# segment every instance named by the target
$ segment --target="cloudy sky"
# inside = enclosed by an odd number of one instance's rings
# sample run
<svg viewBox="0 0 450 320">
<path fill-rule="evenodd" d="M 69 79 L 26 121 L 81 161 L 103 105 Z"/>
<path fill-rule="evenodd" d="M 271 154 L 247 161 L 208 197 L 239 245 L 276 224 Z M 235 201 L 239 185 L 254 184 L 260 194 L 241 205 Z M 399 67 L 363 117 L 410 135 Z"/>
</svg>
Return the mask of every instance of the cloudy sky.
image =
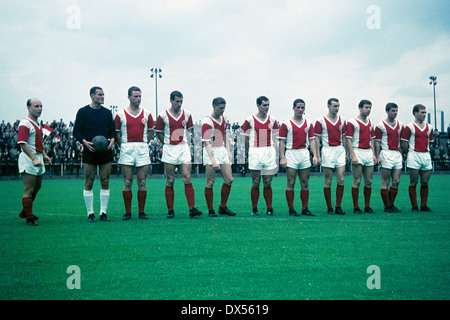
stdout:
<svg viewBox="0 0 450 320">
<path fill-rule="evenodd" d="M 63 119 L 67 122 L 75 119 L 77 110 L 90 102 L 89 88 L 97 84 L 105 90 L 105 106 L 117 105 L 120 109 L 128 104 L 127 89 L 134 84 L 142 88 L 142 105 L 156 114 L 155 80 L 150 77 L 152 67 L 162 68 L 162 78 L 158 80 L 158 113 L 169 106 L 169 93 L 176 89 L 184 94 L 184 107 L 192 112 L 195 121 L 203 119 L 211 110 L 211 100 L 220 95 L 227 100 L 226 114 L 231 122 L 241 122 L 256 110 L 256 98 L 262 94 L 270 98 L 272 115 L 281 121 L 291 116 L 293 99 L 301 97 L 306 101 L 307 117 L 314 120 L 327 111 L 326 102 L 329 97 L 338 97 L 341 103 L 341 114 L 350 119 L 358 113 L 357 104 L 363 98 L 373 102 L 372 119 L 377 122 L 385 117 L 384 108 L 387 102 L 396 102 L 400 108 L 399 119 L 407 123 L 412 120 L 411 110 L 414 104 L 423 103 L 433 114 L 433 89 L 428 79 L 431 75 L 437 76 L 436 96 L 438 109 L 446 112 L 445 128 L 450 122 L 450 1 L 446 0 L 226 0 L 90 0 L 24 0 L 12 1 L 0 0 L 2 9 L 0 13 L 0 91 L 1 95 L 0 120 L 14 121 L 27 115 L 25 103 L 29 97 L 38 97 L 45 104 L 41 120 L 48 121 Z"/>
</svg>

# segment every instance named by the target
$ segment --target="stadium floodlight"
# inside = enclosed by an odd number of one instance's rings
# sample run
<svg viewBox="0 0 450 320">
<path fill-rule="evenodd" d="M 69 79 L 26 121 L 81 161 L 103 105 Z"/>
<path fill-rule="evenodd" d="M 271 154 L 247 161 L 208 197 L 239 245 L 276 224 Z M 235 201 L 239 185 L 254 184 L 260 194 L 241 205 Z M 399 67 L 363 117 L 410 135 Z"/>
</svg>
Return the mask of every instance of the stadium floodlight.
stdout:
<svg viewBox="0 0 450 320">
<path fill-rule="evenodd" d="M 156 112 L 155 119 L 157 118 L 158 114 L 158 98 L 157 85 L 157 81 L 158 77 L 161 78 L 162 78 L 161 72 L 162 72 L 161 68 L 152 68 L 150 69 L 151 73 L 150 77 L 153 78 L 155 78 L 155 88 L 156 106 Z"/>
<path fill-rule="evenodd" d="M 429 84 L 432 85 L 433 85 L 433 89 L 434 105 L 434 130 L 438 129 L 437 128 L 437 124 L 436 109 L 436 100 L 435 87 L 437 84 L 437 77 L 435 76 L 430 76 L 429 79 L 430 80 Z"/>
</svg>

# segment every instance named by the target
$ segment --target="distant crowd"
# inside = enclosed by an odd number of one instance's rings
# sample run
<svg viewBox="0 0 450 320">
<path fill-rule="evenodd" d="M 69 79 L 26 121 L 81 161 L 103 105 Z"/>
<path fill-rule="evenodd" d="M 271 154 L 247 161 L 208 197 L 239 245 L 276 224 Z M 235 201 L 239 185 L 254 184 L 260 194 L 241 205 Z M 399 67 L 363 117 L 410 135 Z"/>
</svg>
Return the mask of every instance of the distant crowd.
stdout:
<svg viewBox="0 0 450 320">
<path fill-rule="evenodd" d="M 41 121 L 42 125 L 46 125 L 53 130 L 49 136 L 44 138 L 44 146 L 48 155 L 52 158 L 52 166 L 49 168 L 52 175 L 62 175 L 61 170 L 64 170 L 63 174 L 72 175 L 74 174 L 79 175 L 80 169 L 82 168 L 81 145 L 74 137 L 72 133 L 74 124 L 71 120 L 67 125 L 61 118 L 58 122 L 55 120 L 50 123 Z M 0 125 L 0 176 L 5 176 L 9 175 L 18 176 L 18 169 L 17 165 L 20 148 L 17 142 L 18 125 L 20 121 L 18 120 L 13 123 L 2 121 Z M 447 130 L 447 135 L 440 134 L 438 130 L 435 130 L 435 139 L 431 148 L 431 155 L 437 170 L 450 170 L 449 162 L 450 136 L 450 124 Z M 241 127 L 239 123 L 228 123 L 228 127 L 230 131 L 230 138 L 234 143 L 234 160 L 233 171 L 245 174 L 247 160 L 243 140 L 240 131 Z M 201 120 L 194 124 L 194 133 L 191 146 L 192 150 L 194 164 L 201 163 L 202 155 L 201 130 Z M 160 164 L 162 155 L 162 146 L 155 135 L 149 144 L 149 152 L 152 164 Z M 155 174 L 163 173 L 163 166 L 154 166 L 151 173 Z M 118 148 L 115 148 L 114 153 L 115 163 L 119 158 Z M 120 174 L 120 166 L 113 166 L 113 173 Z"/>
</svg>

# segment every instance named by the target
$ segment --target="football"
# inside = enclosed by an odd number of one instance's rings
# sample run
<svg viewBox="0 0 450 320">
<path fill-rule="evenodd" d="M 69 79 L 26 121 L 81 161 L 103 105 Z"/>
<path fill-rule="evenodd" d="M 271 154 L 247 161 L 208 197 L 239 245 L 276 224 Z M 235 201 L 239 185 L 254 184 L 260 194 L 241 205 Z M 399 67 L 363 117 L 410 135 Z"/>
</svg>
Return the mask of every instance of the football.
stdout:
<svg viewBox="0 0 450 320">
<path fill-rule="evenodd" d="M 104 136 L 98 135 L 99 136 L 95 136 L 92 140 L 93 147 L 95 148 L 97 152 L 105 151 L 107 148 L 109 144 L 109 141 Z"/>
</svg>

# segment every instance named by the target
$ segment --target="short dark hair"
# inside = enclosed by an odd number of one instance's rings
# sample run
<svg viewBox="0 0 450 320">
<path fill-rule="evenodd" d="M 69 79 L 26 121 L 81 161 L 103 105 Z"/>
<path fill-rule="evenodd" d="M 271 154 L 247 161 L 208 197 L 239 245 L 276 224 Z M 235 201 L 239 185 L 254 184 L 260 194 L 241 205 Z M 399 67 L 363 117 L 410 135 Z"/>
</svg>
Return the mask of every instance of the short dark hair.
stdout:
<svg viewBox="0 0 450 320">
<path fill-rule="evenodd" d="M 98 86 L 95 86 L 91 88 L 90 91 L 90 95 L 96 94 L 96 91 L 99 90 L 103 90 L 102 88 Z"/>
<path fill-rule="evenodd" d="M 257 105 L 261 105 L 263 101 L 269 101 L 269 100 L 268 98 L 264 96 L 261 96 L 257 98 L 256 101 Z"/>
<path fill-rule="evenodd" d="M 418 112 L 423 109 L 427 109 L 426 108 L 424 105 L 420 104 L 416 104 L 413 108 L 413 115 L 417 112 Z"/>
<path fill-rule="evenodd" d="M 363 108 L 364 105 L 369 104 L 367 105 L 372 105 L 372 104 L 369 100 L 365 99 L 364 99 L 360 101 L 358 105 L 358 108 Z"/>
<path fill-rule="evenodd" d="M 128 91 L 128 96 L 132 96 L 131 95 L 133 91 L 137 91 L 141 92 L 141 89 L 140 88 L 136 86 L 133 86 L 129 88 Z"/>
<path fill-rule="evenodd" d="M 392 102 L 389 103 L 388 102 L 385 108 L 386 112 L 388 112 L 391 110 L 389 109 L 396 108 L 398 109 L 398 105 Z"/>
<path fill-rule="evenodd" d="M 304 100 L 299 98 L 297 99 L 295 99 L 293 103 L 293 107 L 295 107 L 297 103 L 301 103 L 305 104 Z"/>
<path fill-rule="evenodd" d="M 181 92 L 177 91 L 172 91 L 174 92 L 171 92 L 170 96 L 170 100 L 174 100 L 176 97 L 180 97 L 182 98 L 183 96 Z"/>
<path fill-rule="evenodd" d="M 222 104 L 226 104 L 226 102 L 224 98 L 220 97 L 217 97 L 213 99 L 212 104 L 213 106 L 217 106 Z"/>
<path fill-rule="evenodd" d="M 32 98 L 28 99 L 26 103 L 27 107 L 30 107 L 31 105 L 31 100 L 33 99 L 30 99 Z"/>
<path fill-rule="evenodd" d="M 327 105 L 328 104 L 330 106 L 332 102 L 336 102 L 339 103 L 339 100 L 336 98 L 332 98 L 328 99 Z"/>
</svg>

